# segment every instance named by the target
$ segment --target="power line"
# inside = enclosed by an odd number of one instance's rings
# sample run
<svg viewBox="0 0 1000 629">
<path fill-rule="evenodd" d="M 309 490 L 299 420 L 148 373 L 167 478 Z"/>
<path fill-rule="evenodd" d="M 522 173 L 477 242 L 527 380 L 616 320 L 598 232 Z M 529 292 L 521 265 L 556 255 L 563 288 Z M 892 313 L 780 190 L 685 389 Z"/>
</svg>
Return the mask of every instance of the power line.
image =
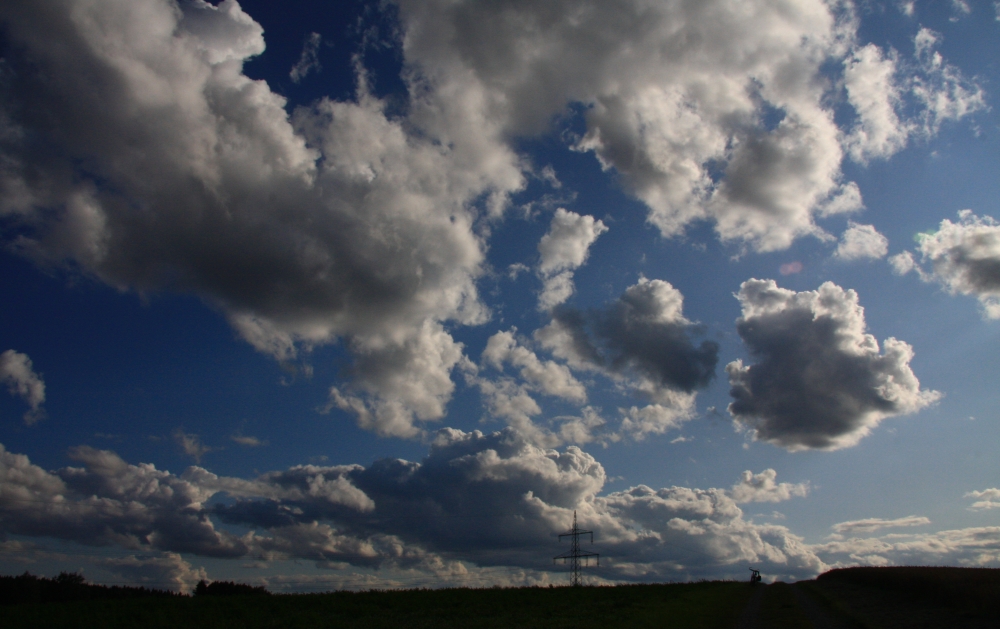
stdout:
<svg viewBox="0 0 1000 629">
<path fill-rule="evenodd" d="M 580 549 L 579 537 L 582 535 L 590 535 L 590 540 L 593 544 L 593 532 L 588 530 L 582 530 L 578 528 L 576 511 L 574 509 L 573 526 L 569 532 L 559 535 L 560 542 L 565 537 L 571 538 L 571 547 L 568 552 L 560 554 L 553 558 L 554 563 L 559 560 L 570 560 L 572 577 L 571 582 L 572 586 L 577 587 L 581 585 L 580 576 L 580 560 L 582 557 L 588 565 L 590 557 L 595 557 L 599 567 L 599 553 L 595 553 L 586 551 Z"/>
</svg>

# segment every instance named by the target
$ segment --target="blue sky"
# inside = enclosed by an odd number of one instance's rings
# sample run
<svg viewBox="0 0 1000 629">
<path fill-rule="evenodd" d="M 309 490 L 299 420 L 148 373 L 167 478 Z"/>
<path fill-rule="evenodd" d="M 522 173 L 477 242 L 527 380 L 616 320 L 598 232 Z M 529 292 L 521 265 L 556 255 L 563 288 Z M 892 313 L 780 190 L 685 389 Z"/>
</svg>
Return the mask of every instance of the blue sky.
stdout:
<svg viewBox="0 0 1000 629">
<path fill-rule="evenodd" d="M 188 589 L 201 578 L 263 583 L 275 590 L 562 583 L 568 576 L 551 562 L 575 509 L 603 558 L 588 578 L 608 582 L 743 577 L 749 564 L 786 581 L 853 564 L 1000 564 L 996 385 L 1000 278 L 998 71 L 1000 9 L 992 2 L 553 2 L 300 3 L 291 11 L 266 2 L 35 2 L 7 2 L 0 11 L 0 380 L 0 565 L 5 573 L 81 571 L 89 580 Z"/>
</svg>

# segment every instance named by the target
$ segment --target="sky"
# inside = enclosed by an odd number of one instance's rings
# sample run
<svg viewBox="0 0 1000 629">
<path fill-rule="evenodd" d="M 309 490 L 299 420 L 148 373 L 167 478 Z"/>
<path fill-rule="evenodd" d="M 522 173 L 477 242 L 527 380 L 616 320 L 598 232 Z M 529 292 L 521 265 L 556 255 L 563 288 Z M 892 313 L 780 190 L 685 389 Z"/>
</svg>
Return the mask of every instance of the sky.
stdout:
<svg viewBox="0 0 1000 629">
<path fill-rule="evenodd" d="M 241 581 L 280 591 L 418 587 L 567 584 L 568 566 L 554 563 L 576 514 L 601 560 L 583 571 L 589 584 L 743 578 L 755 567 L 768 579 L 798 580 L 847 565 L 1000 566 L 1000 422 L 997 391 L 1000 351 L 1000 3 L 980 1 L 719 0 L 298 2 L 293 6 L 257 0 L 8 0 L 0 5 L 0 567 L 4 574 L 79 572 L 92 582 L 190 590 L 199 579 Z"/>
</svg>

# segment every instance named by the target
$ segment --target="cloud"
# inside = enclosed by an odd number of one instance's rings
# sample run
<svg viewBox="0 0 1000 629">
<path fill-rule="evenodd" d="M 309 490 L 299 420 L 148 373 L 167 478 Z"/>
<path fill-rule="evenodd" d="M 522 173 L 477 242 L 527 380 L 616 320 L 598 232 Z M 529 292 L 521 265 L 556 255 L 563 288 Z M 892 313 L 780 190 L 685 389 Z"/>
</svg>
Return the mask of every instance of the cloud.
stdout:
<svg viewBox="0 0 1000 629">
<path fill-rule="evenodd" d="M 921 526 L 927 525 L 931 523 L 928 518 L 921 516 L 908 516 L 906 517 L 889 520 L 877 518 L 872 518 L 838 523 L 833 525 L 832 528 L 837 534 L 846 534 L 869 533 L 885 528 L 891 528 Z"/>
<path fill-rule="evenodd" d="M 550 446 L 558 445 L 558 438 L 533 423 L 532 417 L 541 414 L 542 410 L 525 385 L 517 383 L 513 378 L 505 377 L 496 379 L 480 378 L 471 379 L 473 384 L 477 385 L 484 399 L 485 406 L 490 415 L 504 419 L 520 433 L 530 437 L 534 443 Z"/>
<path fill-rule="evenodd" d="M 203 567 L 195 568 L 178 554 L 169 552 L 156 556 L 140 556 L 132 555 L 108 558 L 100 561 L 99 565 L 127 579 L 131 583 L 156 589 L 168 589 L 188 593 L 192 592 L 199 581 L 210 579 Z"/>
<path fill-rule="evenodd" d="M 961 210 L 957 224 L 944 218 L 936 232 L 918 235 L 918 251 L 924 264 L 930 264 L 930 272 L 917 265 L 911 252 L 904 252 L 890 259 L 895 269 L 900 275 L 915 269 L 924 281 L 935 280 L 954 294 L 975 295 L 983 307 L 984 316 L 991 319 L 1000 319 L 1000 227 L 991 216 L 978 217 L 969 210 Z"/>
<path fill-rule="evenodd" d="M 989 488 L 981 491 L 974 491 L 966 493 L 964 497 L 977 499 L 978 500 L 969 507 L 974 510 L 1000 508 L 1000 489 L 993 488 Z"/>
<path fill-rule="evenodd" d="M 358 66 L 358 90 L 350 102 L 322 99 L 288 114 L 284 97 L 242 73 L 242 63 L 265 50 L 263 30 L 234 0 L 220 2 L 11 0 L 0 7 L 0 18 L 12 39 L 0 113 L 9 131 L 0 140 L 0 206 L 8 247 L 42 265 L 74 267 L 116 288 L 144 293 L 166 290 L 194 294 L 221 312 L 247 343 L 287 364 L 319 345 L 342 341 L 355 356 L 355 381 L 335 388 L 331 405 L 354 414 L 360 425 L 386 435 L 417 436 L 439 416 L 453 394 L 449 374 L 462 347 L 449 338 L 448 326 L 482 324 L 489 316 L 475 285 L 482 276 L 488 235 L 478 224 L 501 217 L 512 193 L 524 189 L 530 168 L 514 149 L 519 139 L 546 133 L 571 109 L 583 112 L 585 131 L 571 143 L 621 175 L 621 182 L 649 207 L 648 220 L 666 236 L 678 234 L 693 221 L 712 220 L 721 238 L 763 251 L 782 249 L 802 235 L 827 237 L 813 219 L 862 207 L 857 185 L 843 180 L 840 167 L 847 135 L 834 122 L 828 60 L 854 56 L 855 17 L 820 0 L 805 0 L 788 10 L 766 1 L 651 6 L 642 1 L 504 4 L 399 2 L 399 25 L 408 99 L 405 116 L 389 117 L 384 103 L 369 92 L 364 67 Z M 916 122 L 927 134 L 984 106 L 982 93 L 934 50 L 938 37 L 923 29 L 914 41 L 920 62 L 908 88 L 919 102 Z M 572 293 L 572 266 L 602 229 L 599 220 L 558 212 L 545 248 L 558 243 L 562 219 L 571 247 L 542 252 L 543 304 L 559 304 Z M 877 137 L 886 55 L 858 52 L 851 89 L 869 138 Z M 313 66 L 311 34 L 293 76 L 304 76 Z"/>
<path fill-rule="evenodd" d="M 292 68 L 289 74 L 290 78 L 294 83 L 298 83 L 312 71 L 320 72 L 321 66 L 318 57 L 318 51 L 322 42 L 322 38 L 319 33 L 311 32 L 305 39 L 300 58 Z"/>
<path fill-rule="evenodd" d="M 912 85 L 911 90 L 921 106 L 921 112 L 917 120 L 921 132 L 926 136 L 936 134 L 944 122 L 957 120 L 986 107 L 985 94 L 981 86 L 965 78 L 957 68 L 946 63 L 942 56 L 934 47 L 940 42 L 941 36 L 926 28 L 921 28 L 914 38 L 917 60 L 922 70 L 911 79 Z"/>
<path fill-rule="evenodd" d="M 582 526 L 594 530 L 602 554 L 603 578 L 633 580 L 725 573 L 732 561 L 762 561 L 785 573 L 804 574 L 823 565 L 785 528 L 754 525 L 742 519 L 742 512 L 723 490 L 704 490 L 675 487 L 658 491 L 642 486 L 600 496 L 607 479 L 603 467 L 590 455 L 571 445 L 562 452 L 540 447 L 510 428 L 491 434 L 444 429 L 438 432 L 426 457 L 419 463 L 390 459 L 379 460 L 367 468 L 300 468 L 295 486 L 307 488 L 312 478 L 344 475 L 373 502 L 374 508 L 368 512 L 345 511 L 336 518 L 339 534 L 367 540 L 376 535 L 398 538 L 411 552 L 423 552 L 484 567 L 509 566 L 542 571 L 550 569 L 555 532 L 567 529 L 576 509 Z M 318 513 L 307 504 L 297 503 L 302 512 L 283 511 L 278 503 L 265 503 L 258 512 L 240 511 L 238 506 L 220 507 L 220 514 L 249 526 L 274 522 L 273 512 L 301 522 L 312 522 Z M 279 471 L 257 481 L 288 486 Z"/>
<path fill-rule="evenodd" d="M 972 567 L 993 566 L 1000 564 L 1000 527 L 972 527 L 924 534 L 890 534 L 882 537 L 868 538 L 855 537 L 811 546 L 810 550 L 821 556 L 833 566 L 858 565 L 951 565 Z"/>
<path fill-rule="evenodd" d="M 0 504 L 6 513 L 0 529 L 4 534 L 51 537 L 87 544 L 113 545 L 130 551 L 127 557 L 107 560 L 106 568 L 140 579 L 149 579 L 157 566 L 182 588 L 204 575 L 175 553 L 272 561 L 297 559 L 312 561 L 335 576 L 351 566 L 387 570 L 378 583 L 391 582 L 399 570 L 446 577 L 451 583 L 474 582 L 479 571 L 504 567 L 542 576 L 551 569 L 551 557 L 558 546 L 553 534 L 569 527 L 576 509 L 582 525 L 595 531 L 602 556 L 600 579 L 638 581 L 741 575 L 745 562 L 764 564 L 769 573 L 801 577 L 814 575 L 826 565 L 785 527 L 748 522 L 726 490 L 674 487 L 655 490 L 643 485 L 602 495 L 607 478 L 600 462 L 573 445 L 561 451 L 538 447 L 512 429 L 490 434 L 443 429 L 436 434 L 426 457 L 419 463 L 384 458 L 368 466 L 298 466 L 249 479 L 221 477 L 194 466 L 178 477 L 145 464 L 129 465 L 111 452 L 79 447 L 70 454 L 85 467 L 46 472 L 21 455 L 0 451 Z M 226 530 L 245 530 L 240 536 L 214 528 L 213 519 L 228 523 Z M 217 494 L 227 499 L 208 501 Z"/>
<path fill-rule="evenodd" d="M 603 430 L 608 422 L 602 417 L 597 409 L 587 406 L 582 409 L 580 416 L 559 416 L 553 420 L 559 424 L 558 433 L 563 443 L 585 444 L 597 441 L 605 444 L 609 441 L 618 441 L 618 435 L 612 434 L 603 434 Z"/>
<path fill-rule="evenodd" d="M 603 443 L 618 441 L 625 435 L 639 442 L 649 435 L 660 434 L 679 427 L 694 416 L 696 393 L 660 388 L 648 380 L 634 382 L 633 386 L 646 395 L 657 399 L 659 403 L 618 409 L 622 417 L 619 431 L 610 430 L 607 421 L 592 407 L 583 407 L 579 416 L 561 415 L 550 419 L 551 429 L 539 425 L 531 419 L 543 411 L 530 393 L 537 392 L 579 404 L 586 402 L 587 392 L 582 383 L 574 377 L 567 366 L 551 360 L 542 361 L 515 337 L 516 328 L 508 332 L 498 332 L 490 338 L 483 353 L 483 364 L 502 371 L 506 363 L 521 368 L 518 379 L 507 377 L 489 379 L 479 371 L 467 376 L 468 381 L 478 386 L 492 415 L 505 418 L 521 435 L 539 445 L 551 447 L 566 443 L 584 444 L 596 441 Z M 577 368 L 594 369 L 593 365 L 580 364 L 577 358 L 569 357 Z M 549 343 L 558 355 L 565 350 Z"/>
<path fill-rule="evenodd" d="M 454 341 L 450 334 L 438 323 L 427 322 L 397 339 L 386 339 L 379 337 L 356 339 L 352 346 L 356 359 L 350 371 L 353 381 L 345 392 L 335 386 L 330 389 L 330 405 L 356 414 L 358 425 L 384 436 L 413 437 L 421 434 L 422 430 L 417 423 L 437 420 L 444 416 L 446 406 L 455 388 L 450 374 L 463 357 L 463 345 Z"/>
<path fill-rule="evenodd" d="M 185 433 L 182 428 L 177 428 L 172 434 L 175 441 L 180 447 L 184 454 L 193 458 L 195 462 L 200 464 L 202 457 L 214 449 L 207 446 L 202 443 L 199 435 L 195 434 Z"/>
<path fill-rule="evenodd" d="M 483 133 L 448 139 L 415 121 L 387 118 L 383 103 L 369 94 L 362 75 L 354 102 L 322 100 L 288 115 L 284 98 L 241 73 L 242 62 L 264 50 L 263 29 L 232 0 L 214 6 L 199 0 L 177 4 L 155 0 L 97 3 L 16 2 L 0 7 L 0 17 L 11 36 L 11 83 L 4 86 L 3 114 L 13 132 L 3 135 L 0 210 L 14 230 L 8 246 L 43 265 L 73 265 L 111 285 L 140 292 L 165 290 L 194 293 L 224 313 L 238 333 L 259 350 L 287 363 L 314 346 L 343 339 L 358 355 L 360 382 L 351 396 L 362 424 L 397 435 L 420 432 L 410 422 L 435 417 L 450 394 L 440 383 L 455 346 L 444 341 L 439 323 L 475 324 L 487 319 L 474 284 L 482 273 L 485 244 L 472 228 L 481 215 L 504 208 L 508 194 L 522 187 L 524 178 L 515 154 Z M 397 371 L 434 363 L 427 397 L 413 396 L 413 387 L 378 389 L 379 383 L 401 384 L 396 368 L 379 362 L 403 355 L 411 362 Z"/>
<path fill-rule="evenodd" d="M 774 469 L 767 469 L 759 474 L 754 474 L 749 470 L 742 472 L 740 481 L 732 487 L 730 494 L 733 500 L 738 503 L 759 502 L 779 502 L 791 499 L 793 497 L 805 497 L 809 491 L 809 483 L 792 484 L 775 482 L 777 474 Z"/>
<path fill-rule="evenodd" d="M 826 281 L 817 291 L 796 292 L 779 288 L 773 280 L 749 280 L 743 283 L 737 296 L 742 306 L 742 315 L 737 321 L 737 331 L 757 363 L 745 366 L 740 359 L 726 365 L 734 400 L 728 407 L 737 425 L 755 437 L 793 451 L 805 449 L 838 449 L 854 445 L 887 417 L 913 413 L 941 398 L 937 391 L 920 390 L 919 382 L 908 365 L 913 355 L 911 346 L 892 337 L 886 340 L 881 354 L 875 337 L 867 333 L 863 312 L 855 292 Z"/>
<path fill-rule="evenodd" d="M 604 168 L 618 171 L 626 188 L 648 205 L 648 220 L 666 236 L 679 235 L 692 221 L 712 220 L 720 237 L 766 251 L 786 248 L 797 236 L 824 236 L 814 217 L 861 208 L 854 185 L 843 181 L 841 163 L 845 150 L 860 160 L 899 151 L 913 130 L 936 131 L 939 120 L 956 119 L 983 106 L 981 90 L 924 46 L 917 46 L 919 62 L 897 67 L 894 52 L 856 43 L 858 21 L 850 5 L 808 0 L 791 6 L 719 0 L 695 5 L 650 5 L 641 1 L 487 5 L 465 2 L 443 4 L 406 0 L 399 2 L 406 62 L 430 94 L 425 113 L 450 121 L 489 114 L 489 120 L 514 136 L 542 134 L 571 104 L 582 106 L 585 128 L 574 148 L 593 153 Z M 838 129 L 831 104 L 842 98 L 841 88 L 858 117 L 852 128 Z M 831 60 L 842 63 L 843 81 L 830 81 Z M 481 104 L 473 114 L 469 103 Z"/>
<path fill-rule="evenodd" d="M 257 437 L 239 434 L 231 435 L 230 439 L 241 446 L 248 447 L 259 447 L 268 445 L 267 440 L 262 440 Z"/>
<path fill-rule="evenodd" d="M 650 404 L 643 407 L 633 406 L 627 409 L 619 409 L 622 415 L 621 433 L 631 437 L 637 441 L 641 441 L 648 435 L 663 434 L 669 430 L 680 428 L 687 421 L 694 417 L 695 403 L 695 393 L 674 392 L 670 393 L 663 392 L 660 397 L 667 396 L 671 399 L 664 404 Z"/>
<path fill-rule="evenodd" d="M 964 77 L 958 69 L 946 63 L 941 55 L 934 49 L 941 37 L 923 27 L 914 38 L 915 63 L 901 62 L 895 49 L 886 53 L 872 43 L 855 50 L 845 62 L 844 79 L 848 100 L 857 113 L 857 122 L 844 139 L 845 147 L 854 161 L 863 164 L 874 158 L 888 158 L 903 148 L 912 135 L 927 137 L 936 134 L 944 121 L 959 119 L 986 106 L 982 87 Z M 914 7 L 910 4 L 905 14 L 912 15 Z M 908 109 L 916 114 L 902 115 Z"/>
<path fill-rule="evenodd" d="M 848 228 L 843 234 L 834 255 L 838 259 L 848 261 L 863 259 L 879 259 L 885 257 L 888 251 L 888 239 L 876 230 L 874 226 L 859 224 L 849 221 Z"/>
<path fill-rule="evenodd" d="M 895 274 L 900 275 L 905 275 L 911 271 L 916 270 L 920 271 L 911 252 L 905 251 L 890 257 L 888 260 Z M 923 277 L 922 272 L 920 277 Z"/>
<path fill-rule="evenodd" d="M 572 374 L 567 367 L 552 361 L 541 361 L 533 351 L 521 345 L 515 337 L 516 327 L 507 332 L 498 332 L 490 337 L 482 354 L 483 362 L 499 370 L 503 370 L 505 363 L 520 369 L 519 375 L 531 388 L 550 396 L 554 396 L 581 403 L 586 401 L 586 389 Z"/>
<path fill-rule="evenodd" d="M 572 295 L 574 288 L 572 281 L 573 271 L 585 263 L 591 246 L 602 233 L 606 232 L 608 228 L 600 221 L 590 216 L 582 216 L 558 207 L 553 217 L 549 230 L 542 238 L 538 246 L 540 257 L 538 273 L 543 282 L 543 288 L 539 298 L 539 310 L 547 311 L 564 302 Z"/>
<path fill-rule="evenodd" d="M 670 284 L 662 280 L 641 278 L 637 284 L 629 287 L 619 299 L 600 310 L 582 311 L 564 307 L 555 309 L 551 324 L 535 332 L 536 339 L 557 357 L 566 360 L 574 368 L 596 370 L 613 378 L 627 382 L 630 387 L 656 403 L 668 405 L 679 402 L 678 392 L 688 394 L 706 385 L 713 378 L 719 345 L 711 341 L 704 341 L 697 347 L 690 337 L 699 329 L 682 315 L 683 295 Z"/>
<path fill-rule="evenodd" d="M 219 557 L 239 556 L 247 552 L 247 546 L 234 535 L 216 530 L 201 505 L 213 494 L 148 464 L 130 465 L 112 452 L 80 446 L 70 450 L 70 457 L 83 465 L 48 472 L 30 463 L 26 456 L 10 453 L 0 446 L 0 505 L 5 515 L 1 528 L 5 534 L 48 537 L 92 545 L 116 545 L 128 549 L 145 549 Z"/>
<path fill-rule="evenodd" d="M 856 50 L 845 63 L 844 79 L 849 101 L 858 114 L 858 122 L 845 142 L 853 160 L 863 164 L 873 157 L 886 158 L 894 154 L 904 147 L 912 130 L 911 126 L 900 119 L 897 112 L 901 105 L 900 87 L 895 76 L 897 72 L 897 58 L 894 50 L 888 56 L 878 47 L 873 44 L 868 44 Z"/>
<path fill-rule="evenodd" d="M 500 377 L 491 377 L 473 364 L 466 369 L 466 382 L 478 387 L 491 416 L 503 418 L 520 434 L 538 445 L 552 447 L 565 443 L 586 443 L 594 440 L 593 431 L 605 423 L 593 409 L 584 408 L 582 417 L 563 416 L 552 418 L 549 423 L 559 427 L 555 430 L 536 424 L 531 418 L 542 413 L 542 409 L 532 396 L 533 392 L 579 404 L 587 402 L 587 391 L 583 384 L 573 376 L 568 367 L 551 360 L 542 360 L 524 344 L 531 341 L 516 338 L 516 327 L 507 332 L 498 332 L 490 337 L 482 354 L 483 365 L 501 373 Z M 503 373 L 507 364 L 519 369 L 516 379 Z"/>
<path fill-rule="evenodd" d="M 32 360 L 25 354 L 9 349 L 0 354 L 0 382 L 6 383 L 10 394 L 19 397 L 31 408 L 22 418 L 27 425 L 33 424 L 44 416 L 44 412 L 41 406 L 45 400 L 45 384 L 41 377 L 33 371 Z"/>
</svg>

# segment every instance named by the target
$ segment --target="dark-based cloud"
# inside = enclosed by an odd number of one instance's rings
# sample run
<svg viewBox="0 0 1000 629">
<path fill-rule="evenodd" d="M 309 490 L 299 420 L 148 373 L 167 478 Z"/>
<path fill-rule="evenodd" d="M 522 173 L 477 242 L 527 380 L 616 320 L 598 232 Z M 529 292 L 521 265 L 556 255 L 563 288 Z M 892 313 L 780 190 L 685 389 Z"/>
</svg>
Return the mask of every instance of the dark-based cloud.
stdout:
<svg viewBox="0 0 1000 629">
<path fill-rule="evenodd" d="M 352 380 L 331 390 L 330 405 L 353 413 L 360 425 L 384 435 L 415 437 L 443 415 L 454 390 L 452 374 L 463 353 L 446 326 L 480 324 L 490 316 L 477 295 L 490 231 L 476 226 L 502 217 L 511 194 L 524 189 L 531 167 L 514 149 L 519 138 L 551 132 L 552 121 L 582 103 L 586 129 L 570 145 L 591 153 L 649 207 L 648 220 L 665 235 L 679 234 L 694 220 L 712 220 L 721 238 L 763 251 L 785 248 L 800 235 L 826 236 L 814 219 L 861 208 L 859 191 L 840 171 L 845 150 L 858 159 L 890 155 L 918 128 L 932 134 L 944 120 L 958 119 L 983 106 L 981 92 L 934 51 L 940 36 L 920 31 L 912 73 L 885 51 L 858 48 L 850 5 L 804 0 L 787 9 L 763 0 L 650 5 L 638 0 L 536 3 L 398 1 L 407 113 L 390 117 L 384 102 L 370 94 L 361 65 L 352 101 L 319 100 L 288 114 L 285 98 L 242 73 L 242 63 L 265 50 L 263 28 L 233 0 L 214 5 L 202 0 L 11 0 L 0 5 L 0 19 L 10 42 L 0 89 L 0 236 L 7 247 L 42 264 L 79 270 L 117 288 L 142 292 L 169 290 L 196 294 L 223 313 L 237 332 L 259 350 L 287 363 L 305 360 L 310 347 L 342 340 L 356 358 Z M 558 304 L 572 292 L 571 268 L 601 230 L 600 222 L 567 213 L 576 223 L 575 250 L 549 254 L 557 229 L 541 252 L 542 308 Z M 838 64 L 858 121 L 839 129 L 829 103 L 841 100 Z M 316 68 L 316 37 L 310 35 L 292 78 Z M 685 380 L 683 366 L 668 377 Z"/>
<path fill-rule="evenodd" d="M 689 393 L 705 386 L 711 381 L 718 358 L 718 344 L 707 340 L 696 345 L 692 338 L 699 329 L 682 315 L 683 295 L 668 282 L 642 278 L 638 283 L 628 288 L 620 298 L 601 310 L 581 311 L 569 308 L 558 308 L 553 313 L 553 323 L 536 333 L 539 340 L 556 355 L 565 359 L 575 366 L 600 370 L 612 375 L 636 380 L 638 388 L 655 400 L 670 391 Z"/>
<path fill-rule="evenodd" d="M 219 557 L 235 557 L 247 553 L 246 545 L 232 535 L 217 531 L 201 505 L 211 494 L 177 477 L 147 464 L 129 465 L 112 452 L 81 446 L 71 450 L 70 457 L 83 465 L 48 472 L 30 463 L 26 456 L 0 450 L 0 502 L 4 515 L 1 525 L 5 533 L 32 536 L 45 536 L 92 545 L 117 545 L 127 548 L 142 548 Z"/>
<path fill-rule="evenodd" d="M 736 327 L 754 362 L 745 366 L 741 359 L 726 365 L 733 399 L 728 409 L 737 423 L 757 438 L 791 450 L 812 449 L 836 449 L 854 445 L 887 417 L 916 412 L 941 397 L 939 393 L 920 389 L 920 384 L 908 365 L 913 355 L 910 345 L 891 337 L 885 340 L 883 353 L 873 335 L 866 333 L 864 314 L 856 293 L 826 281 L 817 291 L 796 292 L 778 287 L 773 280 L 749 280 L 743 283 L 737 296 L 744 311 Z"/>
<path fill-rule="evenodd" d="M 70 452 L 85 467 L 46 472 L 21 455 L 0 452 L 0 505 L 5 510 L 0 532 L 30 537 L 52 537 L 92 545 L 114 545 L 132 553 L 107 569 L 143 575 L 153 565 L 169 568 L 181 582 L 200 569 L 171 560 L 172 553 L 262 561 L 309 560 L 322 569 L 373 568 L 414 571 L 460 583 L 477 571 L 504 567 L 522 571 L 536 582 L 551 568 L 551 557 L 558 546 L 557 534 L 570 526 L 575 510 L 582 526 L 595 530 L 602 555 L 601 579 L 634 581 L 675 579 L 742 574 L 744 562 L 762 563 L 771 573 L 802 577 L 817 573 L 825 565 L 788 529 L 747 521 L 728 490 L 675 487 L 657 490 L 642 486 L 602 495 L 607 478 L 602 464 L 573 445 L 562 451 L 541 448 L 510 428 L 491 434 L 441 429 L 422 462 L 382 459 L 369 466 L 298 466 L 248 480 L 218 476 L 194 466 L 178 477 L 145 464 L 129 465 L 110 452 L 81 447 Z M 773 484 L 766 499 L 788 484 Z M 213 522 L 225 522 L 225 531 L 217 530 Z"/>
<path fill-rule="evenodd" d="M 979 300 L 985 316 L 990 319 L 1000 319 L 1000 226 L 991 216 L 978 217 L 969 210 L 959 212 L 959 222 L 953 223 L 947 219 L 942 220 L 937 231 L 918 235 L 918 250 L 923 264 L 929 264 L 930 270 L 925 270 L 918 265 L 912 253 L 905 252 L 893 257 L 891 261 L 897 272 L 903 274 L 916 270 L 924 281 L 936 281 L 953 293 L 976 296 Z"/>
</svg>

